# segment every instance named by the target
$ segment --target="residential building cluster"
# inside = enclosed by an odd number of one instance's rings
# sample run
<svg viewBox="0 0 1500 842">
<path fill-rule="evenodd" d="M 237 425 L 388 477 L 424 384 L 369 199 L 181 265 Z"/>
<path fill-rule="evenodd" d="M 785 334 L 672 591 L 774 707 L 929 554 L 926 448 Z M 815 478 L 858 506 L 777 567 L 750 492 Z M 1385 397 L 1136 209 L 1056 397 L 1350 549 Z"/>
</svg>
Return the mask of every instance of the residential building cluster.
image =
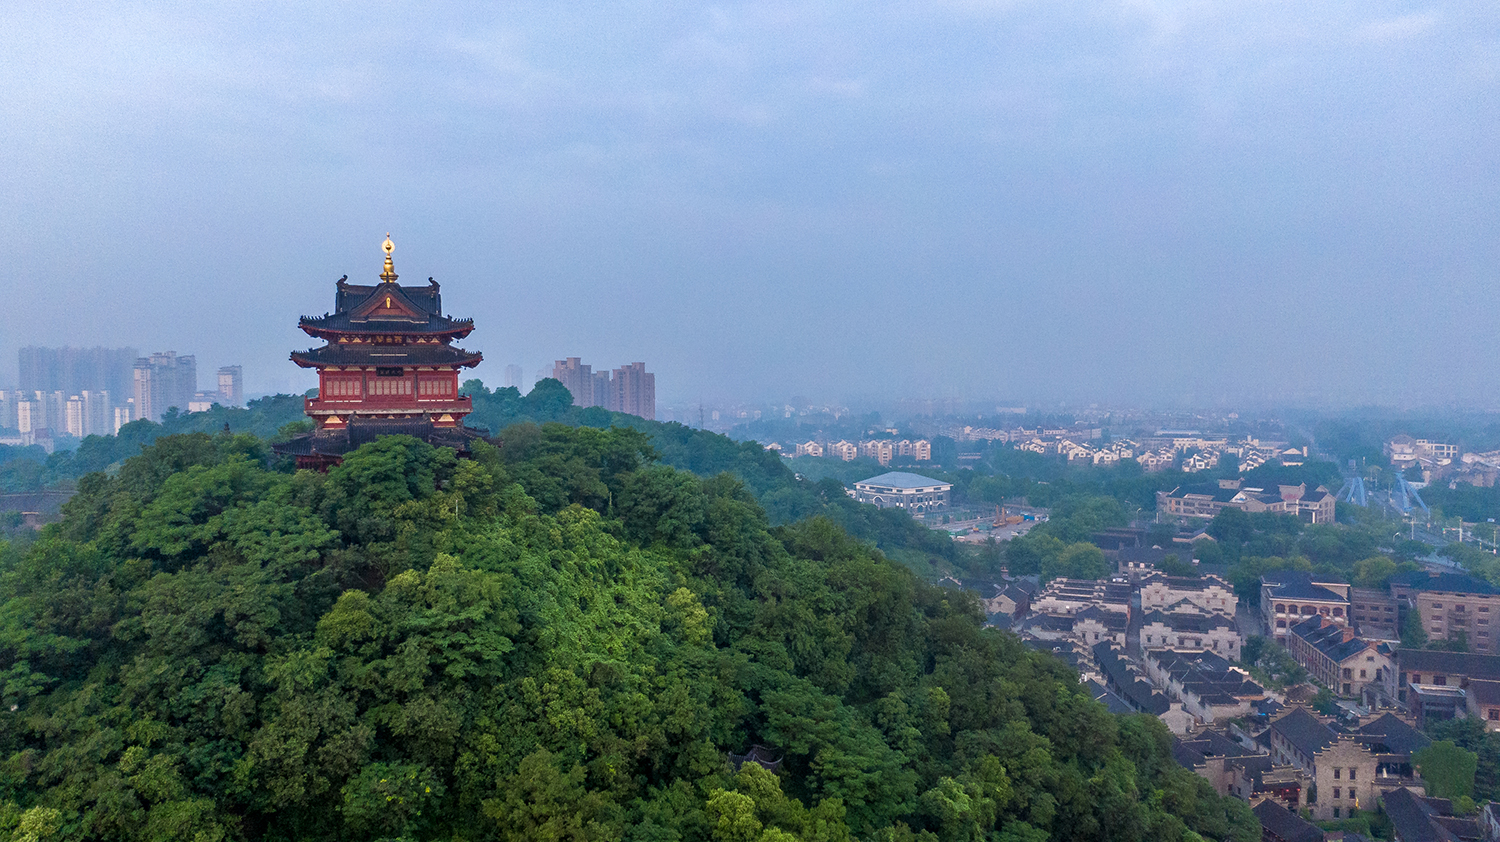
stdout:
<svg viewBox="0 0 1500 842">
<path fill-rule="evenodd" d="M 1167 516 L 1211 519 L 1225 508 L 1238 508 L 1248 513 L 1269 512 L 1294 515 L 1307 522 L 1318 524 L 1335 522 L 1337 497 L 1323 485 L 1309 491 L 1305 483 L 1296 485 L 1279 485 L 1274 488 L 1251 487 L 1239 479 L 1221 479 L 1214 483 L 1182 485 L 1171 490 L 1157 492 L 1157 512 Z"/>
<path fill-rule="evenodd" d="M 1168 434 L 1164 431 L 1138 441 L 1120 438 L 1101 443 L 1098 428 L 1079 430 L 981 430 L 962 428 L 968 437 L 1011 442 L 1016 449 L 1047 455 L 1059 455 L 1072 462 L 1084 461 L 1099 465 L 1110 465 L 1126 459 L 1136 459 L 1148 473 L 1174 468 L 1191 473 L 1217 468 L 1224 459 L 1232 458 L 1242 473 L 1272 461 L 1290 465 L 1301 464 L 1306 457 L 1306 449 L 1287 448 L 1285 442 L 1264 442 L 1249 436 L 1243 441 L 1232 442 L 1226 438 L 1206 438 L 1195 433 Z"/>
<path fill-rule="evenodd" d="M 1042 454 L 1053 454 L 1061 456 L 1072 462 L 1090 462 L 1097 465 L 1112 465 L 1135 456 L 1137 445 L 1129 440 L 1122 439 L 1096 445 L 1069 437 L 1046 437 L 1035 436 L 1015 444 L 1015 449 Z"/>
<path fill-rule="evenodd" d="M 1353 588 L 1344 583 L 1298 571 L 1277 571 L 1261 577 L 1261 615 L 1267 632 L 1286 646 L 1293 659 L 1336 695 L 1372 707 L 1391 707 L 1408 713 L 1419 725 L 1427 720 L 1469 716 L 1482 720 L 1489 730 L 1500 730 L 1500 645 L 1495 641 L 1500 614 L 1500 589 L 1466 574 L 1416 571 L 1393 576 L 1385 589 Z M 1462 641 L 1466 652 L 1400 648 L 1396 632 L 1410 621 L 1421 625 L 1430 641 Z"/>
<path fill-rule="evenodd" d="M 1427 439 L 1418 439 L 1402 434 L 1393 437 L 1384 444 L 1384 451 L 1394 469 L 1402 471 L 1415 467 L 1422 473 L 1422 483 L 1445 481 L 1451 486 L 1461 482 L 1481 487 L 1493 487 L 1500 476 L 1500 450 L 1486 451 L 1464 451 L 1460 445 Z"/>
<path fill-rule="evenodd" d="M 1142 439 L 1138 459 L 1147 471 L 1158 471 L 1176 467 L 1185 472 L 1196 472 L 1218 467 L 1225 459 L 1233 459 L 1238 471 L 1244 473 L 1271 462 L 1287 465 L 1302 465 L 1307 456 L 1307 448 L 1289 448 L 1286 442 L 1265 441 L 1247 436 L 1244 440 L 1232 441 L 1227 438 L 1206 438 L 1194 432 L 1173 433 L 1162 431 L 1155 436 Z"/>
<path fill-rule="evenodd" d="M 143 418 L 158 421 L 173 406 L 184 412 L 207 410 L 214 402 L 237 407 L 243 403 L 242 367 L 228 365 L 218 370 L 218 391 L 198 391 L 196 357 L 167 351 L 140 358 L 134 349 L 26 347 L 19 351 L 20 389 L 0 391 L 0 426 L 17 431 L 23 444 L 39 444 L 50 448 L 54 435 L 84 436 L 113 434 L 126 423 Z"/>
<path fill-rule="evenodd" d="M 610 371 L 604 370 L 596 371 L 576 357 L 570 357 L 564 360 L 555 361 L 550 376 L 563 384 L 572 394 L 575 407 L 602 407 L 610 411 L 633 415 L 652 420 L 656 420 L 655 391 L 655 374 L 646 371 L 644 362 L 634 362 Z"/>
<path fill-rule="evenodd" d="M 1035 440 L 1054 443 L 1063 439 L 1078 441 L 1091 441 L 1103 438 L 1103 427 L 1076 426 L 1064 428 L 1027 427 L 997 428 L 950 424 L 937 427 L 937 434 L 947 436 L 961 442 L 983 441 L 1018 444 Z"/>
<path fill-rule="evenodd" d="M 790 451 L 777 442 L 767 447 L 792 457 L 833 457 L 847 462 L 861 457 L 873 459 L 883 465 L 888 465 L 895 461 L 908 462 L 931 461 L 931 443 L 925 439 L 873 439 L 856 442 L 841 440 L 834 442 L 811 440 L 791 446 Z"/>
<path fill-rule="evenodd" d="M 1264 690 L 1236 665 L 1244 642 L 1233 618 L 1239 601 L 1230 585 L 1217 575 L 1171 576 L 1149 571 L 1137 580 L 1123 574 L 1100 580 L 1056 579 L 1037 592 L 1018 581 L 1005 582 L 984 595 L 983 603 L 993 622 L 1011 629 L 1036 645 L 1073 647 L 1081 671 L 1101 674 L 1100 685 L 1118 696 L 1124 707 L 1158 716 L 1178 734 L 1191 727 L 1254 713 L 1266 696 Z M 1123 572 L 1128 562 L 1118 561 Z"/>
</svg>

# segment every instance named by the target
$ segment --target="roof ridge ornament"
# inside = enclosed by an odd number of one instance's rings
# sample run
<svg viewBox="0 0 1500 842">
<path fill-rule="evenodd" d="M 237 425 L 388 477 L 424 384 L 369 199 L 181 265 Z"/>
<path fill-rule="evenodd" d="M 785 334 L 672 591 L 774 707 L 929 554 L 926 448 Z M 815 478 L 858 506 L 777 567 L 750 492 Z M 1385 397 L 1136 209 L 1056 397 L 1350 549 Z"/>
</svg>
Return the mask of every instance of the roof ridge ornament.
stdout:
<svg viewBox="0 0 1500 842">
<path fill-rule="evenodd" d="M 380 276 L 383 282 L 390 283 L 395 283 L 398 277 L 394 270 L 392 258 L 392 254 L 394 247 L 393 243 L 388 232 L 382 247 L 385 253 L 384 271 Z"/>
</svg>

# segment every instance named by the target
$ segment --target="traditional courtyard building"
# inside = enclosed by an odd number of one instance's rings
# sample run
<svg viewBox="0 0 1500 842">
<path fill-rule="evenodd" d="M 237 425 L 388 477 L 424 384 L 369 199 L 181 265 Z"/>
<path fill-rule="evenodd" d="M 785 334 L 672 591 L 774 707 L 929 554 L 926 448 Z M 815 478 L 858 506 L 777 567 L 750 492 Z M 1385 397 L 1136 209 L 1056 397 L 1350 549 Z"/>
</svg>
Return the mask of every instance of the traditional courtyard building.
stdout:
<svg viewBox="0 0 1500 842">
<path fill-rule="evenodd" d="M 1244 638 L 1239 633 L 1232 616 L 1203 611 L 1190 604 L 1182 603 L 1180 609 L 1171 611 L 1153 610 L 1144 611 L 1138 636 L 1142 649 L 1167 649 L 1177 651 L 1195 651 L 1206 650 L 1230 660 L 1239 660 Z"/>
<path fill-rule="evenodd" d="M 1171 610 L 1177 603 L 1185 601 L 1206 612 L 1218 613 L 1233 617 L 1239 602 L 1231 585 L 1219 576 L 1213 575 L 1178 577 L 1152 572 L 1141 579 L 1140 593 L 1143 610 Z"/>
<path fill-rule="evenodd" d="M 305 399 L 305 412 L 316 426 L 314 431 L 274 447 L 278 453 L 296 456 L 298 467 L 323 469 L 340 461 L 344 454 L 381 435 L 406 434 L 465 453 L 480 433 L 463 426 L 463 418 L 473 410 L 470 397 L 459 395 L 459 371 L 480 364 L 483 355 L 453 345 L 474 330 L 473 319 L 458 319 L 443 315 L 438 283 L 431 279 L 421 286 L 400 286 L 392 261 L 393 244 L 388 236 L 383 245 L 385 260 L 379 284 L 348 284 L 346 275 L 337 282 L 334 312 L 317 317 L 303 316 L 298 327 L 326 345 L 290 354 L 296 365 L 319 372 L 318 397 Z"/>
<path fill-rule="evenodd" d="M 1294 765 L 1314 781 L 1317 797 L 1307 805 L 1316 820 L 1325 821 L 1350 817 L 1352 810 L 1371 810 L 1387 792 L 1403 787 L 1421 790 L 1424 785 L 1412 766 L 1411 756 L 1430 744 L 1430 740 L 1408 722 L 1388 713 L 1368 717 L 1357 727 L 1347 730 L 1334 727 L 1302 706 L 1294 706 L 1272 723 L 1266 736 L 1274 763 Z"/>
</svg>

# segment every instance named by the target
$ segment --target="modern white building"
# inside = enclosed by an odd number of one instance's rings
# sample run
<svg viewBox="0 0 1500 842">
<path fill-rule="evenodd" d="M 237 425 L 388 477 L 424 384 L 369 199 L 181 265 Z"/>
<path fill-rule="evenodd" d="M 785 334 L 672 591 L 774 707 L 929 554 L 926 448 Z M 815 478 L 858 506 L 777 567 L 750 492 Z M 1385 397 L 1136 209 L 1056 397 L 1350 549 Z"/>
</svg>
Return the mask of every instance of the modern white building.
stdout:
<svg viewBox="0 0 1500 842">
<path fill-rule="evenodd" d="M 862 502 L 871 503 L 882 508 L 903 508 L 916 512 L 929 511 L 944 508 L 949 504 L 952 484 L 924 476 L 899 471 L 890 472 L 855 483 L 855 498 Z"/>
</svg>

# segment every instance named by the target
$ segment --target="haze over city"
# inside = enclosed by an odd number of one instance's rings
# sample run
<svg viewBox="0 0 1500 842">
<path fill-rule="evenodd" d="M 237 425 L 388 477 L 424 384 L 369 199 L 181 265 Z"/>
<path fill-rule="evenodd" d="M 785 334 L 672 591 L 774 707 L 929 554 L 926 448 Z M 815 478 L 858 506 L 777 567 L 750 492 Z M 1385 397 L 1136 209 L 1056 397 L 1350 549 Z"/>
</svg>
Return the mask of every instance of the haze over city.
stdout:
<svg viewBox="0 0 1500 842">
<path fill-rule="evenodd" d="M 476 318 L 481 379 L 498 386 L 507 363 L 531 372 L 569 355 L 611 366 L 644 359 L 656 374 L 659 403 L 808 396 L 829 400 L 941 397 L 1165 403 L 1457 404 L 1495 409 L 1500 125 L 1500 14 L 1491 3 L 949 3 L 900 6 L 797 4 L 386 5 L 96 4 L 86 14 L 52 4 L 10 3 L 0 9 L 0 59 L 9 70 L 0 98 L 1 268 L 11 300 L 0 318 L 0 360 L 26 345 L 102 345 L 196 353 L 203 369 L 242 363 L 248 392 L 303 391 L 316 381 L 286 360 L 289 349 L 309 347 L 295 319 L 330 310 L 332 281 L 374 282 L 387 230 L 404 284 L 436 277 L 452 315 Z"/>
</svg>

